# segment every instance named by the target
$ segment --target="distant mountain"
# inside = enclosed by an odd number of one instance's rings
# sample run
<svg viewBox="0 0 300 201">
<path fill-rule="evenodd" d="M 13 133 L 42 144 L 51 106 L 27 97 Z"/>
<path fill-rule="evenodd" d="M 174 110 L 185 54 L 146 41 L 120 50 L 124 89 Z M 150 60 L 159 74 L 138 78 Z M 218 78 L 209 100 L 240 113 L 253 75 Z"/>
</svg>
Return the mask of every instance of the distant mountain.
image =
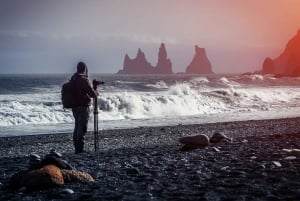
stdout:
<svg viewBox="0 0 300 201">
<path fill-rule="evenodd" d="M 189 66 L 187 66 L 186 71 L 186 73 L 193 74 L 209 74 L 213 73 L 211 64 L 206 54 L 205 48 L 199 48 L 196 44 L 195 49 L 195 54 L 193 59 Z"/>
<path fill-rule="evenodd" d="M 285 76 L 300 76 L 300 29 L 297 34 L 288 42 L 282 54 L 278 57 L 273 60 L 269 58 L 266 58 L 263 64 L 263 67 L 262 72 L 265 74 L 279 74 Z"/>
<path fill-rule="evenodd" d="M 173 73 L 172 69 L 172 65 L 171 61 L 167 57 L 167 52 L 164 43 L 162 43 L 159 49 L 158 56 L 158 61 L 156 66 L 154 67 L 147 61 L 144 52 L 142 52 L 139 48 L 135 58 L 131 59 L 129 57 L 126 53 L 123 65 L 123 69 L 118 71 L 118 74 L 171 74 Z"/>
</svg>

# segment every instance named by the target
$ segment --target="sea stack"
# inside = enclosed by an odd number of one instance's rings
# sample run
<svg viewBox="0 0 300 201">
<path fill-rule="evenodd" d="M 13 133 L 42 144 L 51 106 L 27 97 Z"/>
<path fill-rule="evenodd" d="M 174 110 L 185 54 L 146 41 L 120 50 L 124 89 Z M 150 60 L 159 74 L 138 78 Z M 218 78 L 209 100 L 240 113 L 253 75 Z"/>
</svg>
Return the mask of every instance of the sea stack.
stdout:
<svg viewBox="0 0 300 201">
<path fill-rule="evenodd" d="M 144 52 L 142 52 L 139 48 L 136 56 L 134 59 L 130 59 L 128 55 L 126 54 L 124 59 L 123 68 L 123 69 L 118 71 L 118 74 L 173 74 L 172 69 L 172 64 L 169 58 L 167 58 L 167 52 L 164 44 L 163 42 L 160 46 L 158 54 L 158 61 L 156 66 L 154 67 L 148 62 L 145 56 Z"/>
<path fill-rule="evenodd" d="M 206 54 L 205 48 L 199 48 L 196 44 L 195 49 L 195 55 L 192 61 L 188 67 L 187 65 L 186 72 L 186 73 L 193 74 L 209 74 L 213 73 L 211 64 Z"/>
<path fill-rule="evenodd" d="M 124 60 L 123 66 L 123 70 L 121 70 L 117 73 L 122 74 L 147 74 L 152 73 L 153 69 L 153 67 L 147 60 L 143 51 L 139 48 L 136 56 L 134 59 L 130 59 L 128 55 L 126 53 Z"/>
<path fill-rule="evenodd" d="M 291 39 L 290 39 L 281 55 L 273 60 L 269 58 L 266 58 L 263 65 L 263 72 L 264 74 L 268 73 L 275 74 L 279 74 L 285 76 L 300 76 L 300 29 L 297 34 Z"/>
<path fill-rule="evenodd" d="M 158 60 L 157 64 L 155 68 L 155 72 L 158 74 L 172 74 L 172 64 L 169 58 L 167 58 L 167 53 L 164 42 L 162 43 L 159 49 L 158 56 Z"/>
</svg>

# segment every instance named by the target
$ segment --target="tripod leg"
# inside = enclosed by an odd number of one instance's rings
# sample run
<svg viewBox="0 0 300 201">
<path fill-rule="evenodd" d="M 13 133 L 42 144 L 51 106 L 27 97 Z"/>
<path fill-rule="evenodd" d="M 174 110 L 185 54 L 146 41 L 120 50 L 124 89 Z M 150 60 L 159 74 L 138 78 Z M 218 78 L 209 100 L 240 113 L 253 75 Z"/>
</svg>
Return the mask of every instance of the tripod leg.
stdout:
<svg viewBox="0 0 300 201">
<path fill-rule="evenodd" d="M 95 152 L 98 152 L 99 148 L 99 138 L 98 123 L 98 111 L 97 98 L 94 98 L 94 146 Z"/>
</svg>

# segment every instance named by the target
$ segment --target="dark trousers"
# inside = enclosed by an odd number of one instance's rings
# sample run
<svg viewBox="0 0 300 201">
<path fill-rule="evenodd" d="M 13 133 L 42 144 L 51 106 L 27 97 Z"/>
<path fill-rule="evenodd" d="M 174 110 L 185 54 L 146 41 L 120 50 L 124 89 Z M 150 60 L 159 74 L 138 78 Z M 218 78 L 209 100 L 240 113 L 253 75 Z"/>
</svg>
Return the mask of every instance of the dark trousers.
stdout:
<svg viewBox="0 0 300 201">
<path fill-rule="evenodd" d="M 73 133 L 73 143 L 74 141 L 75 152 L 78 153 L 83 152 L 84 148 L 84 137 L 87 132 L 88 123 L 89 117 L 89 107 L 80 106 L 72 109 L 73 115 L 75 119 L 75 127 Z"/>
</svg>

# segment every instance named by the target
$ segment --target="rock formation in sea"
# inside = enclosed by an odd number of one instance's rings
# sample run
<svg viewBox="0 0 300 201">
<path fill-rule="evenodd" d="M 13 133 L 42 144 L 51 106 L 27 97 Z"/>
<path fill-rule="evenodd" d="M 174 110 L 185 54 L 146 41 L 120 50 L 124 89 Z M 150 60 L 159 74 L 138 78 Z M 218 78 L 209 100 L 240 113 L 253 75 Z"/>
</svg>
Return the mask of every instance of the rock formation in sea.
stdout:
<svg viewBox="0 0 300 201">
<path fill-rule="evenodd" d="M 271 59 L 265 59 L 263 66 L 263 73 L 270 73 L 269 70 L 273 68 L 272 74 L 278 74 L 286 76 L 300 76 L 300 29 L 297 34 L 291 39 L 290 39 L 281 55 L 273 60 Z"/>
<path fill-rule="evenodd" d="M 169 58 L 167 58 L 167 53 L 164 42 L 162 43 L 159 49 L 158 58 L 158 60 L 157 64 L 155 68 L 155 72 L 158 74 L 172 74 L 172 64 Z"/>
<path fill-rule="evenodd" d="M 195 49 L 195 55 L 192 61 L 188 67 L 187 65 L 186 72 L 186 73 L 195 74 L 209 74 L 213 73 L 211 64 L 206 54 L 205 48 L 199 48 L 196 44 Z"/>
<path fill-rule="evenodd" d="M 272 59 L 268 57 L 264 60 L 262 72 L 264 74 L 273 74 L 274 72 L 274 63 Z"/>
<path fill-rule="evenodd" d="M 129 57 L 126 53 L 123 65 L 123 69 L 118 71 L 118 74 L 172 74 L 172 64 L 169 58 L 167 58 L 167 52 L 164 43 L 162 43 L 159 49 L 157 65 L 154 67 L 148 62 L 145 56 L 144 52 L 141 51 L 141 49 L 138 49 L 138 52 L 135 58 L 131 59 Z"/>
<path fill-rule="evenodd" d="M 121 70 L 117 73 L 124 74 L 151 74 L 153 71 L 153 67 L 147 60 L 145 56 L 144 52 L 141 51 L 139 48 L 136 56 L 134 59 L 130 59 L 128 55 L 126 53 L 124 60 L 123 66 L 123 70 Z"/>
</svg>

